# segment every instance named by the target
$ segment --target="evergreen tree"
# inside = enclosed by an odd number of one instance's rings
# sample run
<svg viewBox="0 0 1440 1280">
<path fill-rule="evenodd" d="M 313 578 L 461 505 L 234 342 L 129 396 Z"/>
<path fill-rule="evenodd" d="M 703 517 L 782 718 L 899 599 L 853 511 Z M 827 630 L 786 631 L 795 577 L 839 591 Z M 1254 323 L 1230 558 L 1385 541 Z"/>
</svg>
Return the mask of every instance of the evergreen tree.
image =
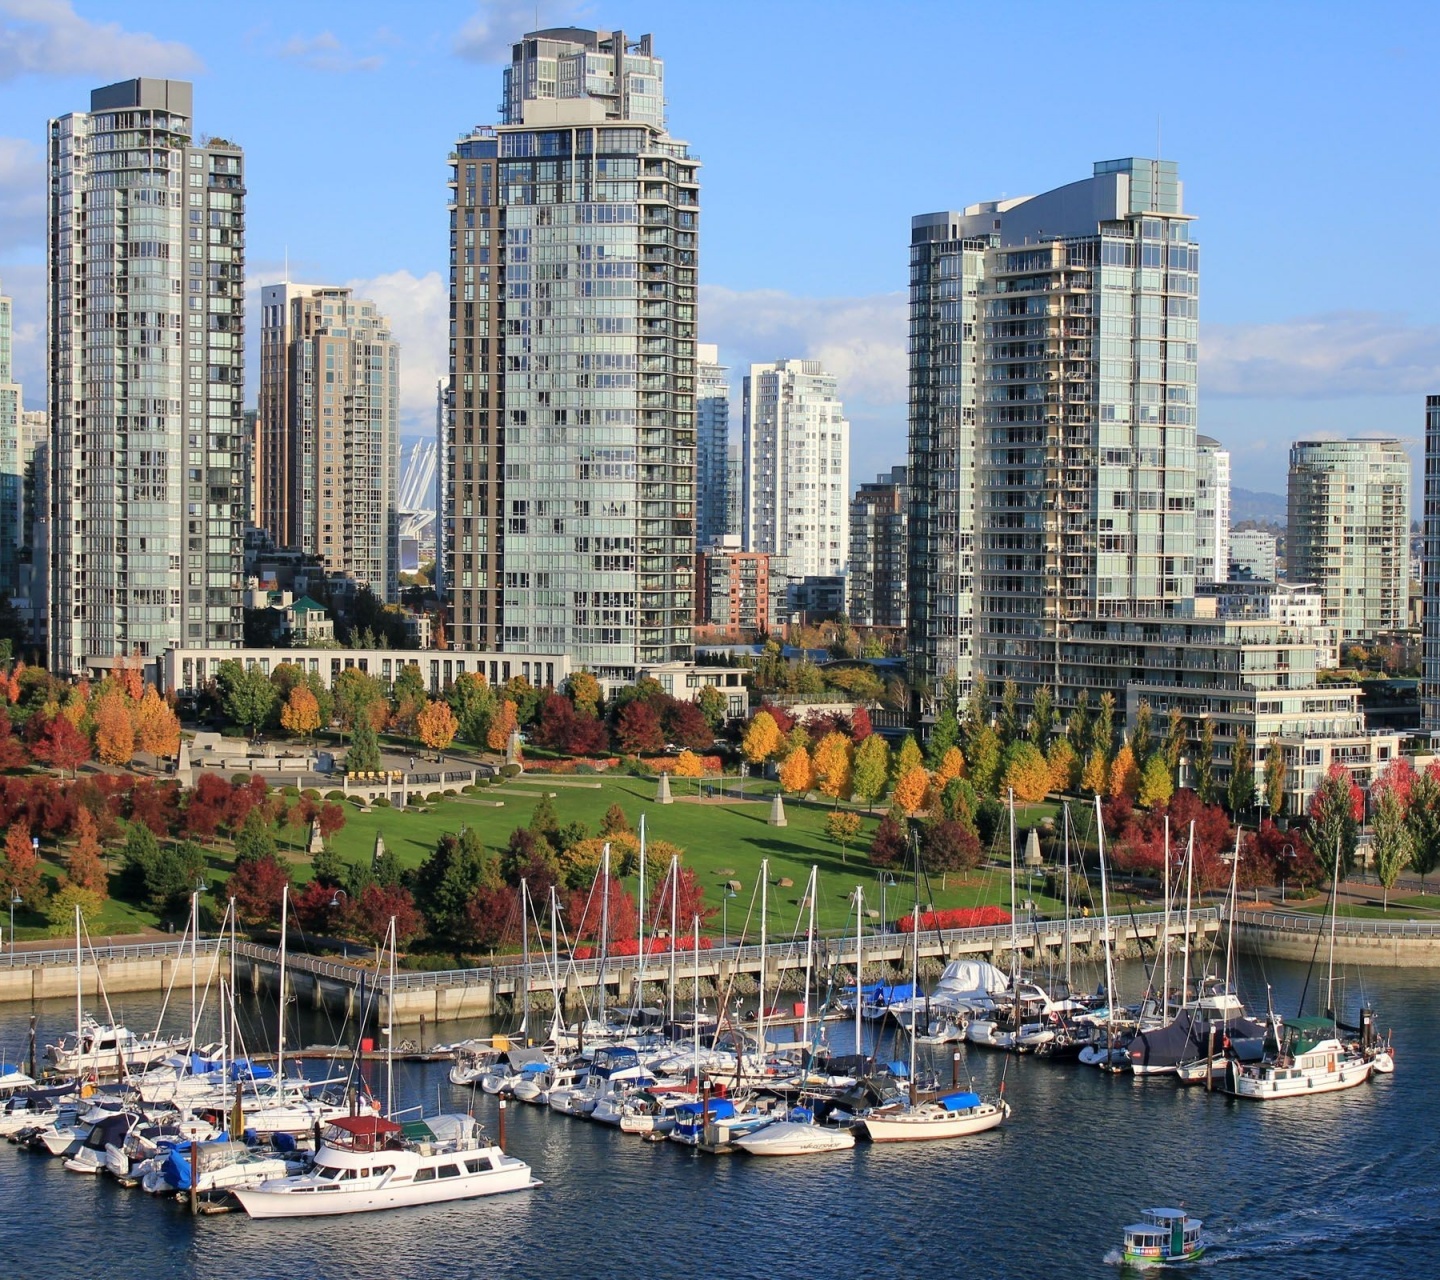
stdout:
<svg viewBox="0 0 1440 1280">
<path fill-rule="evenodd" d="M 1255 788 L 1253 759 L 1246 731 L 1242 726 L 1238 730 L 1231 754 L 1231 774 L 1227 791 L 1228 806 L 1232 815 L 1237 821 L 1254 804 Z"/>
<path fill-rule="evenodd" d="M 997 727 L 1003 749 L 1019 740 L 1021 733 L 1021 723 L 1018 686 L 1013 679 L 1007 679 L 1002 687 L 1001 706 Z"/>
<path fill-rule="evenodd" d="M 1202 804 L 1208 805 L 1215 802 L 1214 754 L 1215 748 L 1213 720 L 1207 715 L 1201 718 L 1198 748 L 1195 757 L 1195 789 Z"/>
<path fill-rule="evenodd" d="M 345 762 L 347 773 L 380 771 L 381 765 L 380 750 L 378 736 L 368 717 L 361 715 L 356 721 Z"/>
</svg>

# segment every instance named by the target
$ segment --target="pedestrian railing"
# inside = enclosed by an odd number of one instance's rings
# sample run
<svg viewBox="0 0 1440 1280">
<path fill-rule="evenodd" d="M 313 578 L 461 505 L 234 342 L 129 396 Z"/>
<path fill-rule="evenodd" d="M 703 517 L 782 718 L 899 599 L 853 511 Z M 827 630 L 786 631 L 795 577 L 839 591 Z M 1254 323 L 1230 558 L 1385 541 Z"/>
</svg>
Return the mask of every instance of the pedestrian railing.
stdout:
<svg viewBox="0 0 1440 1280">
<path fill-rule="evenodd" d="M 88 963 L 155 958 L 180 958 L 192 954 L 190 941 L 178 940 L 165 942 L 116 945 L 87 946 L 81 948 L 82 962 Z M 74 967 L 77 963 L 76 950 L 73 946 L 68 948 L 17 951 L 0 955 L 0 967 L 25 968 L 60 966 Z M 218 945 L 216 939 L 202 939 L 195 944 L 196 955 L 210 955 Z"/>
<path fill-rule="evenodd" d="M 1440 920 L 1429 921 L 1360 919 L 1338 916 L 1333 919 L 1334 933 L 1343 938 L 1407 938 L 1440 940 Z M 1258 928 L 1307 935 L 1330 931 L 1332 924 L 1330 917 L 1300 913 L 1246 911 L 1236 913 L 1235 922 L 1238 928 Z"/>
</svg>

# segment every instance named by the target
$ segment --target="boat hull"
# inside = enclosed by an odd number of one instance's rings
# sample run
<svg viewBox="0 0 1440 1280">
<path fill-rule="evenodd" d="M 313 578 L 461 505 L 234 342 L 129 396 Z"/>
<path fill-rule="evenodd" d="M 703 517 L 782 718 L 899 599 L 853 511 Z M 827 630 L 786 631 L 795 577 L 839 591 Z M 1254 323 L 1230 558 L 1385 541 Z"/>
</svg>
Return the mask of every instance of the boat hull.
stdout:
<svg viewBox="0 0 1440 1280">
<path fill-rule="evenodd" d="M 329 1192 L 269 1191 L 262 1186 L 249 1189 L 236 1189 L 233 1193 L 249 1216 L 260 1219 L 342 1215 L 455 1201 L 524 1190 L 540 1185 L 524 1162 L 515 1161 L 513 1165 L 506 1161 L 501 1167 L 440 1182 L 432 1180 L 420 1184 L 386 1185 L 354 1191 L 339 1189 Z"/>
<path fill-rule="evenodd" d="M 752 1156 L 775 1157 L 820 1154 L 852 1149 L 857 1141 L 849 1130 L 789 1121 L 777 1121 L 734 1140 L 734 1145 Z"/>
<path fill-rule="evenodd" d="M 994 1129 L 1005 1120 L 1006 1108 L 992 1107 L 973 1114 L 937 1115 L 918 1115 L 899 1113 L 889 1116 L 866 1116 L 862 1120 L 871 1142 L 899 1142 L 964 1137 Z"/>
</svg>

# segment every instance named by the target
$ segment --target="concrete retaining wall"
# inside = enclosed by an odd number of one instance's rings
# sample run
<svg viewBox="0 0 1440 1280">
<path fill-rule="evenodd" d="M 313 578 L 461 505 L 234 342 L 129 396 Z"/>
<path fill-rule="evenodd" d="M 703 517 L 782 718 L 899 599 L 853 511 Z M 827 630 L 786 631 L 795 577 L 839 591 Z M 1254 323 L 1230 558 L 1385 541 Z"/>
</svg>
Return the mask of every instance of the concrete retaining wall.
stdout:
<svg viewBox="0 0 1440 1280">
<path fill-rule="evenodd" d="M 1347 936 L 1337 932 L 1334 954 L 1336 963 L 1417 968 L 1440 967 L 1440 937 L 1368 936 Z M 1329 956 L 1328 935 L 1255 925 L 1236 920 L 1236 941 L 1242 952 L 1269 958 L 1294 960 L 1308 963 L 1317 954 L 1323 960 Z"/>
</svg>

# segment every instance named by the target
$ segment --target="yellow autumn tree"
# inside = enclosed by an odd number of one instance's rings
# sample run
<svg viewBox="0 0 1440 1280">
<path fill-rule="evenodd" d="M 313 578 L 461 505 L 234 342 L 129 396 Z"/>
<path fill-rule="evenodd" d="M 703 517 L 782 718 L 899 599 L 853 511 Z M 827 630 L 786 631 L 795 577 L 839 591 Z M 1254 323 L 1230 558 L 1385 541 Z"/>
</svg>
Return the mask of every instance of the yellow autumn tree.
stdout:
<svg viewBox="0 0 1440 1280">
<path fill-rule="evenodd" d="M 317 730 L 320 724 L 320 713 L 318 700 L 313 692 L 303 684 L 297 684 L 292 689 L 280 716 L 282 728 L 299 736 L 307 736 Z"/>
<path fill-rule="evenodd" d="M 895 786 L 892 796 L 894 802 L 907 816 L 912 815 L 921 807 L 930 788 L 930 776 L 922 765 L 915 765 L 901 775 Z"/>
<path fill-rule="evenodd" d="M 424 745 L 438 752 L 446 750 L 454 740 L 459 726 L 458 720 L 446 702 L 438 699 L 426 702 L 416 716 L 416 727 L 419 738 Z M 515 704 L 507 702 L 503 705 L 513 708 Z"/>
<path fill-rule="evenodd" d="M 508 699 L 503 699 L 491 717 L 486 737 L 486 744 L 491 750 L 499 752 L 506 749 L 510 735 L 518 726 L 517 708 L 515 703 Z"/>
<path fill-rule="evenodd" d="M 180 726 L 178 717 L 153 685 L 147 685 L 134 713 L 136 744 L 139 749 L 156 756 L 172 756 L 178 754 L 180 741 Z"/>
<path fill-rule="evenodd" d="M 87 680 L 82 679 L 66 696 L 61 711 L 74 727 L 80 728 L 89 711 L 90 686 Z"/>
<path fill-rule="evenodd" d="M 935 772 L 935 783 L 941 789 L 950 781 L 964 776 L 965 768 L 964 756 L 958 747 L 952 745 L 944 754 Z"/>
<path fill-rule="evenodd" d="M 758 765 L 774 757 L 783 745 L 785 740 L 776 722 L 770 713 L 762 710 L 753 717 L 745 730 L 742 740 L 742 749 L 749 763 Z"/>
<path fill-rule="evenodd" d="M 123 695 L 115 688 L 97 700 L 92 712 L 96 756 L 105 764 L 128 766 L 133 758 L 135 750 L 135 734 L 130 709 Z"/>
<path fill-rule="evenodd" d="M 1106 793 L 1109 772 L 1104 752 L 1097 747 L 1091 754 L 1082 773 L 1081 784 L 1083 791 L 1097 795 Z"/>
<path fill-rule="evenodd" d="M 853 775 L 854 745 L 848 735 L 837 732 L 831 732 L 823 737 L 816 748 L 813 761 L 815 773 L 822 793 L 838 802 L 849 798 L 852 791 Z"/>
<path fill-rule="evenodd" d="M 1062 792 L 1070 790 L 1075 784 L 1079 761 L 1076 752 L 1066 737 L 1058 737 L 1051 744 L 1047 758 L 1050 774 L 1050 786 L 1052 791 Z"/>
<path fill-rule="evenodd" d="M 790 794 L 802 795 L 812 790 L 815 784 L 815 774 L 809 751 L 803 745 L 792 751 L 781 766 L 779 777 L 782 790 Z"/>
<path fill-rule="evenodd" d="M 898 752 L 894 753 L 891 760 L 891 778 L 897 782 L 916 767 L 923 767 L 924 760 L 923 755 L 912 734 L 906 737 Z"/>
<path fill-rule="evenodd" d="M 675 762 L 673 770 L 674 774 L 681 777 L 696 778 L 703 777 L 705 770 L 703 761 L 700 756 L 690 750 L 686 749 L 681 751 Z"/>
<path fill-rule="evenodd" d="M 1133 800 L 1138 792 L 1140 781 L 1140 774 L 1132 751 L 1128 743 L 1121 747 L 1110 767 L 1108 793 L 1112 799 L 1124 795 Z"/>
<path fill-rule="evenodd" d="M 1043 800 L 1050 790 L 1051 774 L 1049 765 L 1039 749 L 1029 742 L 1020 742 L 1008 753 L 1010 757 L 1005 776 L 1005 784 L 1021 802 L 1033 804 Z"/>
</svg>

